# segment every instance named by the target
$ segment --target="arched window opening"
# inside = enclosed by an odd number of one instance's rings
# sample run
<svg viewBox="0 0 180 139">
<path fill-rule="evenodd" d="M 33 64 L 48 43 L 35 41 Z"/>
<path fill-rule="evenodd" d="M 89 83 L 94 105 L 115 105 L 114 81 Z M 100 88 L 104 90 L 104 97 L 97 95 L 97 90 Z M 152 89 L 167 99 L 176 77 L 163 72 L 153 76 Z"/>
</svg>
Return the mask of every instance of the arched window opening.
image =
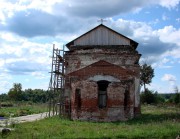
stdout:
<svg viewBox="0 0 180 139">
<path fill-rule="evenodd" d="M 81 90 L 80 89 L 76 89 L 75 92 L 75 104 L 78 110 L 81 109 Z"/>
<path fill-rule="evenodd" d="M 104 80 L 100 81 L 97 82 L 98 86 L 98 104 L 99 108 L 105 108 L 107 105 L 107 89 L 109 82 Z"/>
</svg>

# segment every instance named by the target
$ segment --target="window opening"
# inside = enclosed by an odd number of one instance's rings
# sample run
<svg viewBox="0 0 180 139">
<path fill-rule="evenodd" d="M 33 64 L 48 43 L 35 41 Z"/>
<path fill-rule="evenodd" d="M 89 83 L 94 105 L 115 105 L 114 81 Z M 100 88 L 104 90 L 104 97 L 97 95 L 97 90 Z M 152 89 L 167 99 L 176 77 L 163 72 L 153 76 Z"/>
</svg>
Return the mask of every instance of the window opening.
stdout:
<svg viewBox="0 0 180 139">
<path fill-rule="evenodd" d="M 109 82 L 104 80 L 100 81 L 97 82 L 98 86 L 98 104 L 99 108 L 105 108 L 107 105 L 107 89 Z"/>
<path fill-rule="evenodd" d="M 75 103 L 77 107 L 77 109 L 81 109 L 81 90 L 80 89 L 76 89 L 75 92 Z"/>
</svg>

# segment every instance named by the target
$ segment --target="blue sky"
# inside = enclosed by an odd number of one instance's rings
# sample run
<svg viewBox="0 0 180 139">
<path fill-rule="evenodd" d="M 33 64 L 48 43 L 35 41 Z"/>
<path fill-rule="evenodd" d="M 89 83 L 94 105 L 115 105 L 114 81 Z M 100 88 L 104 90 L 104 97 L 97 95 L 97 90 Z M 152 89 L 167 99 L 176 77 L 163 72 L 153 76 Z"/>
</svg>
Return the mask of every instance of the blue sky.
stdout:
<svg viewBox="0 0 180 139">
<path fill-rule="evenodd" d="M 25 89 L 30 88 L 34 89 L 36 88 L 47 89 L 49 84 L 51 60 L 50 58 L 53 44 L 60 48 L 65 44 L 82 34 L 100 24 L 100 23 L 96 21 L 102 18 L 106 20 L 105 25 L 134 40 L 139 43 L 138 50 L 142 54 L 141 61 L 152 65 L 155 71 L 155 76 L 148 88 L 161 93 L 174 93 L 174 88 L 177 86 L 180 90 L 180 76 L 179 72 L 180 66 L 180 0 L 153 0 L 149 1 L 145 0 L 95 0 L 32 0 L 1 0 L 0 3 L 0 93 L 7 93 L 14 83 L 21 83 L 24 90 Z"/>
</svg>

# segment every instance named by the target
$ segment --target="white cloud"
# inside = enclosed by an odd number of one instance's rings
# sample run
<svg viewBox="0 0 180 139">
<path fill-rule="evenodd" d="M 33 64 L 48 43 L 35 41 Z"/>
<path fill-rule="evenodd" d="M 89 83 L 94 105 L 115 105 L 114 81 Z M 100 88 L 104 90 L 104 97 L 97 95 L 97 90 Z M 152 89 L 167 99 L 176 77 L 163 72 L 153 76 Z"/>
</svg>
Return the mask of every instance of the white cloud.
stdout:
<svg viewBox="0 0 180 139">
<path fill-rule="evenodd" d="M 164 74 L 164 75 L 161 79 L 162 81 L 166 81 L 167 82 L 165 86 L 160 86 L 162 87 L 158 89 L 160 90 L 164 90 L 160 92 L 167 93 L 174 93 L 174 89 L 176 85 L 177 87 L 176 83 L 176 79 L 177 80 L 175 76 L 171 74 Z"/>
<path fill-rule="evenodd" d="M 3 93 L 7 93 L 8 89 L 10 88 L 12 84 L 11 85 L 12 76 L 8 74 L 4 71 L 3 72 L 0 68 L 0 94 Z"/>
<path fill-rule="evenodd" d="M 168 64 L 173 62 L 171 61 L 165 57 L 163 56 L 161 56 L 158 58 L 162 60 L 157 61 L 159 60 L 155 59 L 153 64 L 152 65 L 153 68 L 155 68 L 168 69 L 173 68 L 173 66 Z"/>
<path fill-rule="evenodd" d="M 170 51 L 168 51 L 163 55 L 166 56 L 170 56 L 176 58 L 180 58 L 180 54 L 179 56 L 180 52 L 180 47 L 177 47 L 177 48 Z"/>
<path fill-rule="evenodd" d="M 14 36 L 14 34 L 6 32 L 2 32 L 4 33 L 0 34 L 1 38 L 5 40 L 3 41 L 16 42 L 17 41 L 17 37 Z"/>
<path fill-rule="evenodd" d="M 12 78 L 12 76 L 4 72 L 2 73 L 1 71 L 0 76 L 0 80 L 11 80 Z"/>
<path fill-rule="evenodd" d="M 163 81 L 175 82 L 176 81 L 176 77 L 174 75 L 170 74 L 166 74 L 160 79 Z"/>
<path fill-rule="evenodd" d="M 156 31 L 159 36 L 159 38 L 162 42 L 171 44 L 173 46 L 170 46 L 174 49 L 169 50 L 168 49 L 164 55 L 165 56 L 171 56 L 175 58 L 180 58 L 180 54 L 179 56 L 180 50 L 180 28 L 178 29 L 177 29 L 172 26 L 165 26 L 165 27 Z M 176 48 L 173 48 L 174 47 Z"/>
<path fill-rule="evenodd" d="M 162 87 L 156 84 L 155 84 L 152 82 L 151 84 L 146 86 L 146 88 L 147 86 L 149 90 L 156 91 L 159 93 L 164 93 L 164 91 Z"/>
<path fill-rule="evenodd" d="M 39 71 L 35 72 L 37 71 L 33 72 L 32 71 L 32 76 L 33 76 L 38 79 L 42 79 L 49 78 L 49 76 L 46 76 L 48 75 L 41 72 L 37 72 Z"/>
<path fill-rule="evenodd" d="M 156 18 L 155 20 L 149 22 L 149 25 L 155 25 L 159 23 L 160 21 L 160 20 Z"/>
<path fill-rule="evenodd" d="M 14 2 L 10 0 L 1 0 L 0 11 L 4 11 L 2 12 L 7 14 L 4 14 L 8 16 L 8 17 L 12 17 L 16 11 L 22 11 L 26 10 L 25 11 L 29 9 L 35 9 L 48 12 L 51 13 L 52 11 L 52 6 L 57 3 L 61 3 L 62 0 L 14 0 Z"/>
<path fill-rule="evenodd" d="M 3 93 L 7 93 L 7 92 L 11 86 L 12 84 L 8 81 L 0 81 L 0 86 L 1 90 L 0 88 L 0 94 Z"/>
<path fill-rule="evenodd" d="M 169 17 L 167 17 L 167 16 L 163 14 L 162 16 L 162 20 L 164 20 L 165 21 L 169 19 Z"/>
<path fill-rule="evenodd" d="M 52 10 L 52 6 L 58 3 L 62 3 L 63 0 L 32 0 L 34 1 L 30 1 L 32 2 L 28 4 L 30 5 L 26 6 L 31 9 L 31 8 L 39 10 L 45 11 L 49 13 L 52 13 L 53 9 Z"/>
<path fill-rule="evenodd" d="M 166 83 L 162 85 L 162 84 L 151 83 L 151 85 L 147 85 L 147 86 L 150 90 L 157 91 L 159 93 L 174 93 L 174 90 L 177 85 L 173 82 L 169 83 Z"/>
<path fill-rule="evenodd" d="M 169 9 L 175 8 L 178 4 L 179 4 L 180 0 L 159 0 L 161 6 L 165 7 Z"/>
<path fill-rule="evenodd" d="M 169 62 L 170 60 L 166 58 L 163 58 L 162 61 L 163 64 Z"/>
<path fill-rule="evenodd" d="M 50 64 L 51 60 L 49 56 L 51 55 L 52 48 L 52 44 L 48 43 L 42 43 L 34 42 L 33 40 L 23 39 L 14 35 L 13 35 L 10 33 L 3 33 L 0 35 L 2 41 L 0 49 L 0 58 L 1 56 L 0 63 L 0 69 L 6 70 L 6 72 L 8 72 L 11 74 L 31 74 L 31 72 L 38 71 L 46 71 L 50 70 Z M 9 37 L 10 39 L 7 38 Z"/>
<path fill-rule="evenodd" d="M 0 69 L 4 66 L 5 62 L 5 60 L 4 59 L 0 59 Z"/>
<path fill-rule="evenodd" d="M 179 42 L 180 38 L 180 29 L 177 29 L 172 26 L 166 26 L 162 29 L 159 29 L 157 32 L 160 37 L 160 40 L 163 42 L 173 43 L 179 45 L 180 47 L 180 40 Z"/>
</svg>

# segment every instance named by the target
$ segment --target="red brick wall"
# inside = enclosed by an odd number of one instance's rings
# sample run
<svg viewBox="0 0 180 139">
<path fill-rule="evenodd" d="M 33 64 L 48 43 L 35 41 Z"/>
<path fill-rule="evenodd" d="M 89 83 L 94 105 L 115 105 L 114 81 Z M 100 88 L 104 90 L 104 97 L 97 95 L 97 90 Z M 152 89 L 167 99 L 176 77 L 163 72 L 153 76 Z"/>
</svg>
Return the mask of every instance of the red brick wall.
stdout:
<svg viewBox="0 0 180 139">
<path fill-rule="evenodd" d="M 123 88 L 126 87 L 120 84 L 122 83 L 110 83 L 107 89 L 107 97 L 108 95 L 107 103 L 107 107 L 102 109 L 98 107 L 98 86 L 96 82 L 88 81 L 80 81 L 82 82 L 77 82 L 72 84 L 72 90 L 71 105 L 72 103 L 71 110 L 72 111 L 71 118 L 74 119 L 86 120 L 101 121 L 109 121 L 126 120 L 126 118 L 132 118 L 133 114 L 133 105 L 132 107 L 130 103 L 128 105 L 128 112 L 125 113 L 124 108 L 124 93 L 125 89 Z M 76 88 L 80 89 L 81 91 L 81 109 L 77 109 L 77 107 L 75 99 L 75 92 Z M 134 101 L 132 100 L 128 101 L 130 102 Z"/>
</svg>

